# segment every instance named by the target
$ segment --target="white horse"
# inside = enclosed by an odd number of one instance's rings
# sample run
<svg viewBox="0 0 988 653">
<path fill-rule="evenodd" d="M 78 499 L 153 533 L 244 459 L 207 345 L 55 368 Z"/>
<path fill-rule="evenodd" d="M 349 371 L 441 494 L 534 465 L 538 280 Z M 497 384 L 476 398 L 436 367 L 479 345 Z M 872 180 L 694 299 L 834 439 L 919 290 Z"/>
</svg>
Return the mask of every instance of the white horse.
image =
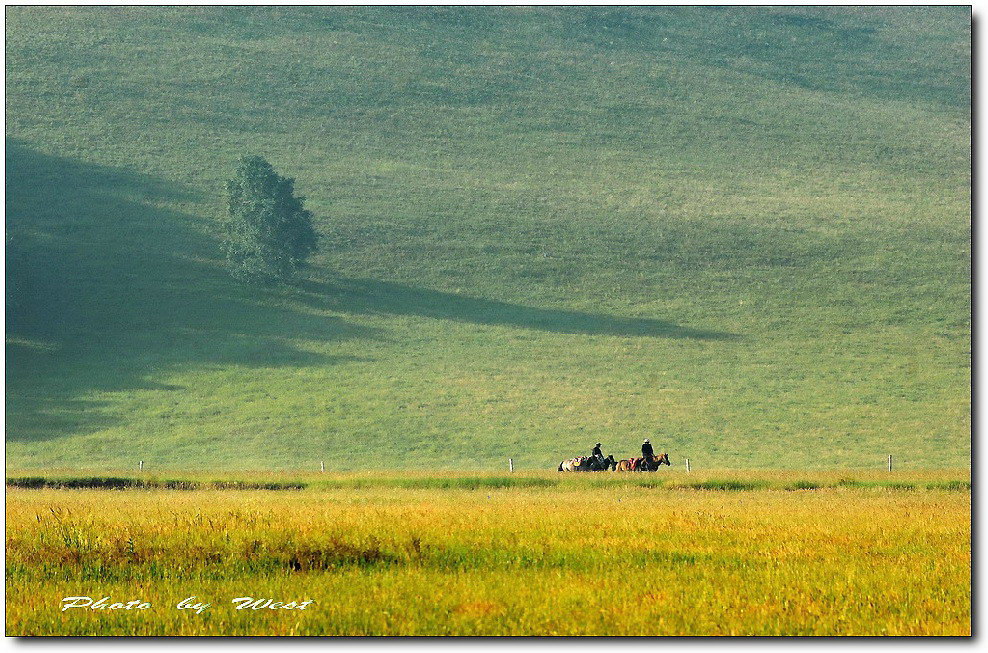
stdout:
<svg viewBox="0 0 988 653">
<path fill-rule="evenodd" d="M 556 471 L 605 471 L 616 468 L 617 461 L 610 454 L 602 463 L 597 459 L 593 457 L 579 457 L 562 461 Z"/>
</svg>

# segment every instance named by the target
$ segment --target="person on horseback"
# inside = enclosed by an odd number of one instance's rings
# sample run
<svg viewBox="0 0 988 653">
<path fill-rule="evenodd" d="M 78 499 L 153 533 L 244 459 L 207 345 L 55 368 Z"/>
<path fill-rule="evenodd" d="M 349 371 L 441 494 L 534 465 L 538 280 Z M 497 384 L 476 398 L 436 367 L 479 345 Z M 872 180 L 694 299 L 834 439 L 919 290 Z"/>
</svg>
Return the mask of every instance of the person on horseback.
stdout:
<svg viewBox="0 0 988 653">
<path fill-rule="evenodd" d="M 605 459 L 602 453 L 601 447 L 601 443 L 597 442 L 592 451 L 591 458 L 597 462 L 598 466 L 602 467 L 606 464 Z"/>
<path fill-rule="evenodd" d="M 641 469 L 648 471 L 652 469 L 654 453 L 650 440 L 646 438 L 641 447 L 642 456 Z"/>
</svg>

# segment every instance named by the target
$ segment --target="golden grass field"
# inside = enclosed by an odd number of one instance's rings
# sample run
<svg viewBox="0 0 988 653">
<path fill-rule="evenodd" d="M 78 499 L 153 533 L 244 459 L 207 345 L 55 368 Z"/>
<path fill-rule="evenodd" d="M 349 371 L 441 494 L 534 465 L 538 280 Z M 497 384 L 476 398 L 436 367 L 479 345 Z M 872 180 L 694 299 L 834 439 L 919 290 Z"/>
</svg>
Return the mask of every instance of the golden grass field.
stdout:
<svg viewBox="0 0 988 653">
<path fill-rule="evenodd" d="M 302 490 L 7 489 L 7 635 L 969 635 L 971 631 L 970 472 L 693 472 L 677 470 L 648 475 L 525 473 L 509 477 L 308 475 Z M 148 610 L 59 610 L 66 596 L 110 597 L 111 602 L 146 601 Z M 236 610 L 230 600 L 248 596 L 284 602 L 313 601 L 305 610 Z M 200 613 L 175 607 L 189 596 L 213 605 Z M 240 475 L 258 481 L 274 475 Z"/>
</svg>

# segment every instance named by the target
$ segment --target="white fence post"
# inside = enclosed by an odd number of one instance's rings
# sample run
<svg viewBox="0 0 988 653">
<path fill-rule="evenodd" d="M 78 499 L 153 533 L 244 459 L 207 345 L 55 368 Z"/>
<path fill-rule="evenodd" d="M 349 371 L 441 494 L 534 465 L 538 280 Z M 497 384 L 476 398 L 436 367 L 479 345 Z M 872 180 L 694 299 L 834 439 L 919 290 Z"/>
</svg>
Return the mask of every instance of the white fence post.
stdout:
<svg viewBox="0 0 988 653">
<path fill-rule="evenodd" d="M 893 471 L 893 458 L 892 454 L 888 454 L 888 471 L 891 472 Z"/>
<path fill-rule="evenodd" d="M 139 463 L 139 470 L 143 472 L 144 462 L 142 459 Z"/>
<path fill-rule="evenodd" d="M 514 471 L 513 460 L 514 459 L 510 458 L 508 459 L 509 465 L 509 472 L 513 472 Z"/>
<path fill-rule="evenodd" d="M 688 458 L 685 459 L 686 469 L 687 473 L 690 473 L 691 470 L 690 465 L 690 459 Z"/>
<path fill-rule="evenodd" d="M 325 466 L 324 461 L 320 461 L 320 470 L 321 472 L 325 472 Z"/>
</svg>

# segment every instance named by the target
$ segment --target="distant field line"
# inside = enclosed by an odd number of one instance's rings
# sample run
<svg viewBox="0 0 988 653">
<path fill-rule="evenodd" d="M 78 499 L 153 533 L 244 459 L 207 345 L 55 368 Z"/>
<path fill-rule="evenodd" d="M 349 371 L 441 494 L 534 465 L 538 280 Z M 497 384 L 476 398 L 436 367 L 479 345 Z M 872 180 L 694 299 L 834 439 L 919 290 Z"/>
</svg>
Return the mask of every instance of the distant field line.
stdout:
<svg viewBox="0 0 988 653">
<path fill-rule="evenodd" d="M 956 479 L 928 481 L 916 480 L 875 480 L 844 478 L 835 481 L 768 479 L 735 479 L 713 478 L 696 481 L 671 480 L 652 473 L 615 474 L 611 473 L 563 475 L 558 478 L 519 476 L 411 477 L 345 478 L 309 481 L 299 480 L 273 481 L 241 480 L 231 479 L 219 480 L 137 478 L 122 476 L 19 476 L 6 478 L 6 487 L 28 489 L 180 490 L 357 490 L 374 488 L 475 490 L 486 489 L 537 488 L 598 487 L 639 487 L 645 489 L 727 491 L 754 491 L 758 490 L 787 491 L 838 489 L 934 490 L 971 491 L 971 481 Z"/>
</svg>

